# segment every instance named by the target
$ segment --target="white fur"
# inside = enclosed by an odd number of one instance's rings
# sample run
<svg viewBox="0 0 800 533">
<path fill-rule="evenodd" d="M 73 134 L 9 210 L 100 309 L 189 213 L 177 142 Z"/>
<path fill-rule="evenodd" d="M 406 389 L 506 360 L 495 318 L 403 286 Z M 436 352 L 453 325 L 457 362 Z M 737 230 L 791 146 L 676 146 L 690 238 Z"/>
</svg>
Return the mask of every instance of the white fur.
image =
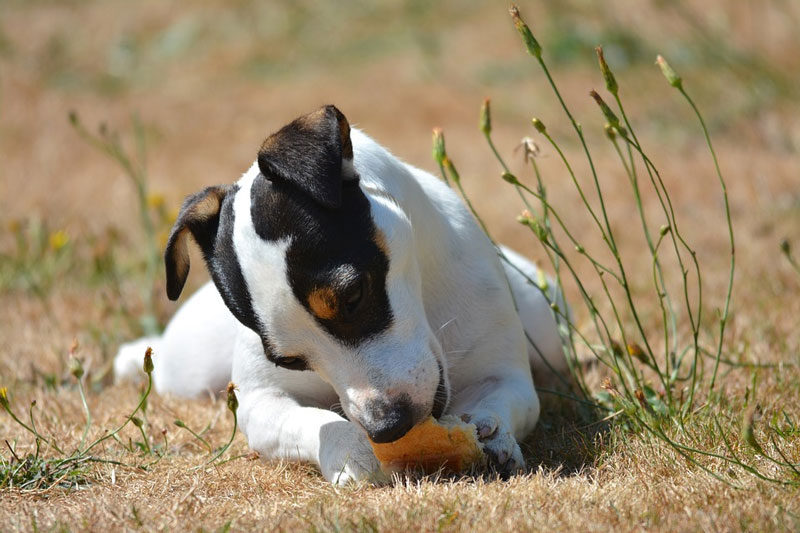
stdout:
<svg viewBox="0 0 800 533">
<path fill-rule="evenodd" d="M 373 220 L 387 243 L 390 268 L 386 283 L 393 319 L 389 329 L 355 349 L 346 347 L 322 329 L 294 296 L 286 278 L 285 252 L 289 241 L 267 242 L 257 237 L 250 218 L 250 187 L 259 170 L 254 164 L 241 179 L 235 201 L 234 247 L 253 301 L 253 308 L 277 353 L 302 354 L 309 359 L 316 372 L 297 372 L 279 368 L 266 359 L 260 337 L 234 320 L 211 283 L 204 286 L 179 309 L 161 339 L 143 339 L 122 347 L 115 362 L 116 377 L 134 377 L 145 345 L 153 344 L 156 391 L 191 396 L 220 390 L 230 378 L 239 386 L 239 420 L 251 447 L 267 458 L 293 458 L 318 464 L 325 478 L 340 484 L 350 480 L 375 479 L 381 473 L 361 424 L 371 416 L 365 406 L 374 399 L 390 402 L 404 394 L 412 398 L 420 420 L 430 412 L 442 365 L 451 394 L 447 413 L 468 416 L 478 427 L 487 450 L 512 471 L 525 465 L 517 442 L 532 430 L 539 416 L 539 404 L 530 371 L 544 368 L 542 356 L 559 371 L 565 368 L 559 335 L 546 298 L 518 272 L 536 280 L 536 267 L 515 252 L 504 250 L 512 266 L 501 264 L 497 252 L 455 193 L 433 175 L 403 163 L 355 128 L 351 132 L 355 166 L 361 186 L 370 201 Z M 350 422 L 330 409 L 339 401 Z M 523 325 L 537 348 L 527 342 Z"/>
</svg>

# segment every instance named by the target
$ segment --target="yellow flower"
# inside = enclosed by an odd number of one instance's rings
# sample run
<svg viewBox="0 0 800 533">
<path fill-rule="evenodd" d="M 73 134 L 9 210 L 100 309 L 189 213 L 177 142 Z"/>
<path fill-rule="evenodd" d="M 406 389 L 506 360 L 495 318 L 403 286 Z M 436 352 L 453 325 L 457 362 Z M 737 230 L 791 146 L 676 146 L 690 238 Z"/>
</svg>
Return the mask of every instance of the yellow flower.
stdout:
<svg viewBox="0 0 800 533">
<path fill-rule="evenodd" d="M 49 244 L 51 249 L 57 251 L 61 249 L 66 246 L 69 241 L 69 236 L 64 230 L 60 230 L 50 235 L 49 240 Z"/>
<path fill-rule="evenodd" d="M 627 350 L 629 354 L 633 357 L 644 363 L 647 363 L 647 357 L 643 349 L 638 344 L 634 343 L 629 343 L 627 346 Z"/>
<path fill-rule="evenodd" d="M 3 407 L 7 407 L 8 405 L 7 389 L 6 387 L 2 387 L 1 389 L 0 387 L 0 403 Z"/>
<path fill-rule="evenodd" d="M 147 202 L 148 206 L 152 209 L 161 209 L 165 203 L 165 199 L 163 195 L 158 193 L 153 193 L 147 196 Z"/>
</svg>

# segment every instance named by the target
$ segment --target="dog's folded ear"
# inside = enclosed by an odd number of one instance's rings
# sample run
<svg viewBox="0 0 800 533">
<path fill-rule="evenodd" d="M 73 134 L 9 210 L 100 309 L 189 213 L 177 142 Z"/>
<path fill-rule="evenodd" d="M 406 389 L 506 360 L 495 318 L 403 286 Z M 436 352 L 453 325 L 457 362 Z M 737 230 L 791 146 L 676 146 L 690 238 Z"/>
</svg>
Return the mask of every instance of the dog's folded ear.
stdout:
<svg viewBox="0 0 800 533">
<path fill-rule="evenodd" d="M 171 301 L 177 300 L 181 293 L 187 278 L 189 270 L 189 256 L 187 240 L 190 234 L 201 248 L 205 257 L 210 257 L 215 243 L 219 221 L 220 210 L 224 199 L 232 187 L 228 186 L 212 186 L 185 199 L 168 240 L 164 257 L 166 270 L 167 294 Z"/>
<path fill-rule="evenodd" d="M 258 154 L 258 164 L 262 174 L 272 181 L 278 180 L 294 185 L 322 206 L 329 208 L 337 208 L 341 206 L 342 184 L 343 180 L 356 180 L 357 176 L 352 166 L 353 152 L 350 136 L 350 127 L 344 115 L 334 106 L 328 105 L 314 112 L 298 118 L 269 137 L 265 140 Z"/>
</svg>

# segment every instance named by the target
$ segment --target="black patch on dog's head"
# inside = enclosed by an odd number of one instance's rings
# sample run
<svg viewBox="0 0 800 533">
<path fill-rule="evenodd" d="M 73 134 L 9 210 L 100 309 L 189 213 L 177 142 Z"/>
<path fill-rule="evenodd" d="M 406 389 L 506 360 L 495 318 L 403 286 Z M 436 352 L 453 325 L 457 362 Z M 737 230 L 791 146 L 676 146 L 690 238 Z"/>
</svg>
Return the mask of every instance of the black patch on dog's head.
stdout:
<svg viewBox="0 0 800 533">
<path fill-rule="evenodd" d="M 382 239 L 372 220 L 369 201 L 360 188 L 352 163 L 353 153 L 349 125 L 344 115 L 334 106 L 325 106 L 290 123 L 264 141 L 257 157 L 261 174 L 254 180 L 251 191 L 251 217 L 257 234 L 268 242 L 290 237 L 291 242 L 286 255 L 287 275 L 295 297 L 330 334 L 346 344 L 355 345 L 387 328 L 393 319 L 385 286 L 390 261 L 382 246 Z"/>
<path fill-rule="evenodd" d="M 253 181 L 251 191 L 251 212 L 235 214 L 251 217 L 257 236 L 269 241 L 291 238 L 286 258 L 288 279 L 294 295 L 325 330 L 345 344 L 354 346 L 388 328 L 393 319 L 386 289 L 389 260 L 382 237 L 372 220 L 369 200 L 360 188 L 352 164 L 353 154 L 349 125 L 343 114 L 333 106 L 328 106 L 299 118 L 272 135 L 264 142 L 258 155 L 259 174 Z M 226 305 L 240 322 L 261 336 L 267 358 L 276 362 L 283 358 L 302 360 L 294 354 L 276 354 L 269 341 L 269 333 L 254 312 L 249 290 L 236 255 L 233 240 L 235 186 L 209 188 L 187 198 L 170 237 L 165 254 L 168 296 L 174 300 L 180 295 L 188 273 L 189 262 L 185 239 L 190 233 L 201 248 L 210 273 Z"/>
<path fill-rule="evenodd" d="M 382 239 L 372 220 L 369 201 L 355 181 L 345 183 L 341 190 L 341 206 L 336 209 L 326 208 L 287 183 L 268 180 L 259 175 L 253 183 L 251 191 L 251 214 L 256 232 L 261 238 L 271 241 L 290 238 L 291 242 L 286 254 L 287 274 L 294 295 L 324 329 L 343 343 L 354 346 L 388 328 L 393 319 L 386 289 L 386 280 L 390 260 L 381 245 Z"/>
<path fill-rule="evenodd" d="M 227 306 L 235 317 L 245 326 L 258 333 L 261 329 L 261 325 L 253 309 L 249 291 L 236 255 L 233 242 L 233 231 L 235 218 L 233 206 L 234 195 L 230 194 L 230 201 L 223 202 L 217 239 L 211 257 L 206 256 L 206 261 L 213 280 Z"/>
<path fill-rule="evenodd" d="M 343 179 L 356 178 L 343 171 L 343 160 L 352 160 L 353 156 L 349 125 L 345 117 L 335 106 L 330 105 L 298 118 L 282 128 L 264 141 L 258 155 L 258 165 L 263 175 L 272 181 L 287 183 L 297 188 L 318 203 L 329 208 L 337 208 L 341 206 L 341 189 Z"/>
</svg>

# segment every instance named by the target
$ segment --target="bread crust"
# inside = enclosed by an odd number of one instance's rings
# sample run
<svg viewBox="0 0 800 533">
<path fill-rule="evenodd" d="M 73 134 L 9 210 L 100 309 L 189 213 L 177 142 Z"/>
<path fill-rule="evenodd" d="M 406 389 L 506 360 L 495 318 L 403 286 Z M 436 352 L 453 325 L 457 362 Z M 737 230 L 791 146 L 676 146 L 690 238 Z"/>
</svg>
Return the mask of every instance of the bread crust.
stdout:
<svg viewBox="0 0 800 533">
<path fill-rule="evenodd" d="M 388 443 L 371 443 L 374 452 L 381 464 L 384 471 L 393 472 L 410 468 L 414 469 L 419 468 L 428 473 L 437 472 L 440 468 L 452 472 L 461 472 L 484 459 L 483 446 L 478 440 L 476 426 L 464 422 L 456 416 L 446 415 L 438 420 L 431 417 L 414 427 L 401 439 Z"/>
</svg>

